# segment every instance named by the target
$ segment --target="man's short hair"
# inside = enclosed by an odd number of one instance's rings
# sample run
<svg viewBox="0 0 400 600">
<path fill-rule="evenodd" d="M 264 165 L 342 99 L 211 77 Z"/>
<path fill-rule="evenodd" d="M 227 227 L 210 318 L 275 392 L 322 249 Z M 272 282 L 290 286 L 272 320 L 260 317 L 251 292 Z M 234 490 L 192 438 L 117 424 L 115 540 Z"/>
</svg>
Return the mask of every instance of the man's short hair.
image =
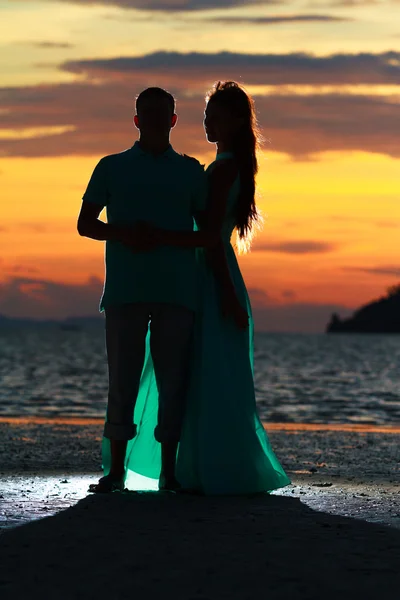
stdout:
<svg viewBox="0 0 400 600">
<path fill-rule="evenodd" d="M 171 113 L 174 114 L 175 112 L 175 101 L 174 97 L 170 93 L 163 89 L 158 87 L 151 87 L 146 89 L 139 94 L 136 99 L 136 112 L 138 112 L 139 106 L 148 99 L 158 99 L 167 100 L 170 105 L 171 109 Z"/>
</svg>

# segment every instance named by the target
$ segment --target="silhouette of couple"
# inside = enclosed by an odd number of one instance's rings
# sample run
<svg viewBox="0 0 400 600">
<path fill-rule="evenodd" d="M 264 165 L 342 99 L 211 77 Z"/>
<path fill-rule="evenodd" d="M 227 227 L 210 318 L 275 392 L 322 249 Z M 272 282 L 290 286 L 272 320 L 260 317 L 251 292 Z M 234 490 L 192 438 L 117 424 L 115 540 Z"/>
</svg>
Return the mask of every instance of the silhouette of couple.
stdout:
<svg viewBox="0 0 400 600">
<path fill-rule="evenodd" d="M 134 123 L 140 133 L 139 139 L 127 150 L 101 159 L 95 168 L 84 195 L 77 228 L 81 235 L 106 242 L 106 278 L 100 307 L 105 313 L 109 385 L 108 402 L 102 449 L 104 476 L 89 489 L 93 492 L 106 493 L 131 487 L 138 475 L 158 481 L 158 489 L 165 491 L 188 491 L 201 494 L 238 494 L 271 491 L 291 483 L 272 450 L 257 412 L 253 378 L 253 324 L 248 296 L 230 240 L 235 228 L 239 245 L 248 246 L 259 217 L 255 201 L 258 136 L 253 100 L 236 82 L 218 82 L 207 95 L 204 123 L 207 140 L 217 145 L 217 158 L 205 171 L 197 160 L 174 151 L 169 141 L 171 129 L 176 125 L 175 101 L 172 95 L 160 88 L 147 88 L 137 97 Z M 107 210 L 107 224 L 98 219 L 105 206 Z"/>
</svg>

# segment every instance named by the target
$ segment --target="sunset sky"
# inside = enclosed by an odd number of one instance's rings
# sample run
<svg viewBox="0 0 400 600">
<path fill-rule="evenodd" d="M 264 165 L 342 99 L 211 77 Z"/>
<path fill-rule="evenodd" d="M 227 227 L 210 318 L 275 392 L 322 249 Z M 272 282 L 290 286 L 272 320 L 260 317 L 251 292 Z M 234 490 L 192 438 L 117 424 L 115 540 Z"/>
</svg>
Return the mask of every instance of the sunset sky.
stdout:
<svg viewBox="0 0 400 600">
<path fill-rule="evenodd" d="M 259 201 L 266 222 L 250 254 L 239 259 L 251 295 L 258 329 L 288 331 L 322 331 L 333 310 L 344 316 L 362 304 L 384 294 L 387 287 L 400 281 L 399 238 L 400 204 L 400 0 L 179 0 L 33 1 L 0 1 L 0 144 L 1 219 L 0 224 L 0 313 L 8 316 L 55 317 L 96 314 L 103 281 L 103 244 L 78 237 L 76 223 L 83 193 L 95 165 L 102 156 L 125 150 L 138 136 L 132 124 L 135 95 L 150 84 L 165 87 L 176 96 L 179 122 L 171 137 L 175 149 L 195 156 L 207 164 L 213 160 L 215 148 L 206 142 L 202 126 L 205 93 L 216 79 L 234 79 L 242 83 L 254 96 L 265 142 L 260 156 Z"/>
</svg>

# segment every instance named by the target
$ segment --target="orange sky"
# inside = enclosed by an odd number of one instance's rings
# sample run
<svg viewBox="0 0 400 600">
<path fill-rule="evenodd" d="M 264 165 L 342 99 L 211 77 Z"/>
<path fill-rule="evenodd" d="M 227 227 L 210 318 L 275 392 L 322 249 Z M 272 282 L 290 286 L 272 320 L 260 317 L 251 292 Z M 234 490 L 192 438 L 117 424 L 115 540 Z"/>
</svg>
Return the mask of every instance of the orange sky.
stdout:
<svg viewBox="0 0 400 600">
<path fill-rule="evenodd" d="M 171 139 L 177 150 L 187 152 L 208 163 L 213 159 L 213 148 L 206 143 L 201 125 L 204 93 L 215 79 L 238 78 L 254 95 L 266 143 L 260 158 L 259 193 L 265 224 L 250 255 L 239 258 L 260 329 L 321 331 L 334 309 L 343 314 L 381 294 L 400 277 L 398 256 L 400 95 L 400 5 L 393 0 L 370 3 L 292 1 L 272 4 L 231 0 L 223 11 L 218 0 L 103 2 L 20 2 L 0 3 L 2 27 L 0 117 L 2 208 L 0 231 L 0 313 L 12 316 L 55 317 L 96 313 L 103 275 L 103 245 L 77 236 L 76 218 L 88 179 L 99 157 L 130 147 L 137 134 L 131 124 L 135 94 L 148 85 L 166 85 L 177 97 L 180 121 Z"/>
</svg>

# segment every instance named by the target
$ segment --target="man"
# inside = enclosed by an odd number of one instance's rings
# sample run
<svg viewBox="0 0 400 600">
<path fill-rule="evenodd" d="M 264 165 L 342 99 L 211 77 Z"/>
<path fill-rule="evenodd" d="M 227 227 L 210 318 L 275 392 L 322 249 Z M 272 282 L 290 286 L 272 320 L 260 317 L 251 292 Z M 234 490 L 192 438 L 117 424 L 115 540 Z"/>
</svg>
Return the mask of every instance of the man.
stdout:
<svg viewBox="0 0 400 600">
<path fill-rule="evenodd" d="M 193 216 L 206 207 L 206 181 L 203 169 L 198 162 L 175 152 L 169 142 L 170 131 L 176 125 L 175 100 L 168 92 L 159 88 L 148 88 L 137 97 L 134 123 L 140 132 L 139 140 L 128 150 L 102 158 L 95 168 L 85 193 L 78 221 L 78 232 L 83 236 L 106 242 L 106 279 L 100 306 L 106 317 L 106 341 L 109 376 L 108 402 L 104 436 L 111 441 L 111 469 L 90 491 L 106 493 L 124 488 L 124 465 L 127 443 L 136 433 L 133 416 L 145 355 L 145 341 L 150 322 L 150 345 L 159 394 L 159 411 L 155 437 L 161 444 L 162 463 L 159 486 L 163 490 L 175 490 L 180 487 L 175 477 L 176 454 L 183 420 L 189 356 L 196 306 L 196 268 L 194 248 L 163 246 L 146 248 L 147 239 L 142 238 L 134 225 L 143 220 L 156 227 L 181 231 L 193 231 Z M 98 219 L 105 206 L 107 210 L 107 224 Z"/>
</svg>

